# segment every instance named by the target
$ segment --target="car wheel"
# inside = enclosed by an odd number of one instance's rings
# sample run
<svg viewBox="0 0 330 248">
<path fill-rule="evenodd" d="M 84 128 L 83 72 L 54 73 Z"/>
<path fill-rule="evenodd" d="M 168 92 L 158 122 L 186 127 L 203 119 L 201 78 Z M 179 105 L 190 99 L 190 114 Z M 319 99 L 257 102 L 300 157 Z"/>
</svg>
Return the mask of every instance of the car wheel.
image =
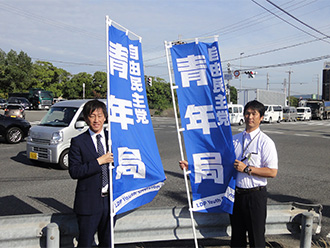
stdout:
<svg viewBox="0 0 330 248">
<path fill-rule="evenodd" d="M 281 118 L 279 116 L 277 123 L 280 123 L 281 122 Z"/>
<path fill-rule="evenodd" d="M 244 121 L 242 119 L 239 121 L 239 125 L 243 125 Z"/>
<path fill-rule="evenodd" d="M 272 117 L 269 118 L 269 123 L 272 123 Z"/>
<path fill-rule="evenodd" d="M 21 129 L 17 127 L 11 127 L 7 132 L 5 136 L 7 142 L 11 144 L 19 143 L 23 138 L 23 133 Z"/>
<path fill-rule="evenodd" d="M 59 161 L 59 165 L 61 169 L 67 170 L 69 166 L 69 155 L 68 157 L 69 150 L 67 149 L 68 150 L 64 150 L 60 156 Z"/>
</svg>

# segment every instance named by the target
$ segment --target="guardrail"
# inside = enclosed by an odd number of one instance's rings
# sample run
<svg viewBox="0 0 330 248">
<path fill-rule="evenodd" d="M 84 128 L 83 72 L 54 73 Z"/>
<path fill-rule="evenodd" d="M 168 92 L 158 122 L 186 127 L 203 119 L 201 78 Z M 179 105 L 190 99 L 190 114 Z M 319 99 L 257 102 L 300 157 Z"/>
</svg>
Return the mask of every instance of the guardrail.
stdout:
<svg viewBox="0 0 330 248">
<path fill-rule="evenodd" d="M 144 207 L 118 216 L 115 227 L 115 243 L 120 244 L 146 242 L 170 240 L 176 240 L 193 239 L 192 227 L 188 208 L 184 207 L 162 208 L 148 208 Z M 76 244 L 76 238 L 78 235 L 78 228 L 74 214 L 36 214 L 32 215 L 24 215 L 0 217 L 0 247 L 46 247 L 47 225 L 51 223 L 56 223 L 60 231 L 60 247 L 74 247 Z M 297 203 L 288 203 L 290 204 L 272 205 L 268 205 L 268 214 L 266 226 L 266 234 L 270 235 L 291 234 L 300 232 L 300 228 L 302 221 L 302 213 L 307 211 L 313 215 L 313 234 L 321 232 L 322 205 L 305 205 Z M 197 238 L 208 238 L 229 236 L 231 231 L 228 214 L 208 214 L 195 212 L 194 217 L 196 225 Z"/>
</svg>

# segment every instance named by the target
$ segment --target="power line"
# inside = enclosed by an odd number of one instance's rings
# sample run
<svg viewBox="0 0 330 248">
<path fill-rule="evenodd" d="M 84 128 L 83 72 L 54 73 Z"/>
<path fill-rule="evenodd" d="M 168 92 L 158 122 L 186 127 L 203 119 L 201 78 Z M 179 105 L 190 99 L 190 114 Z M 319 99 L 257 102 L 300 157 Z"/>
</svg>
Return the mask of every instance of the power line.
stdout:
<svg viewBox="0 0 330 248">
<path fill-rule="evenodd" d="M 325 56 L 321 56 L 308 59 L 301 60 L 297 61 L 282 63 L 272 65 L 262 66 L 258 66 L 252 67 L 248 70 L 264 69 L 269 68 L 281 67 L 295 65 L 308 63 L 313 62 L 330 58 L 330 55 L 323 55 Z"/>
<path fill-rule="evenodd" d="M 263 6 L 255 1 L 256 0 L 250 0 L 254 3 L 268 12 L 272 14 L 283 21 L 291 26 L 292 26 L 297 29 L 304 33 L 317 39 L 318 39 L 320 38 L 306 31 L 291 23 L 281 17 L 268 9 Z M 330 44 L 330 42 L 329 42 L 325 40 L 321 40 L 323 41 Z"/>
<path fill-rule="evenodd" d="M 283 12 L 288 15 L 292 18 L 299 22 L 305 26 L 322 35 L 328 38 L 330 38 L 330 36 L 329 36 L 318 30 L 314 28 L 302 21 L 286 11 L 275 4 L 269 0 L 265 0 Z"/>
<path fill-rule="evenodd" d="M 72 62 L 57 60 L 52 60 L 48 59 L 46 60 L 38 58 L 31 58 L 38 61 L 45 61 L 57 63 L 72 65 L 76 65 L 93 66 L 105 66 L 105 64 L 100 64 L 88 63 L 76 62 Z"/>
<path fill-rule="evenodd" d="M 237 57 L 232 59 L 228 59 L 221 62 L 224 62 L 234 61 L 236 60 L 248 58 L 256 56 L 263 55 L 269 53 L 275 52 L 287 49 L 296 47 L 302 45 L 308 44 L 313 42 L 325 39 L 327 38 L 318 38 L 313 40 L 302 42 L 295 44 L 282 47 L 273 49 L 271 50 L 261 52 L 248 55 L 243 56 L 241 57 Z"/>
</svg>

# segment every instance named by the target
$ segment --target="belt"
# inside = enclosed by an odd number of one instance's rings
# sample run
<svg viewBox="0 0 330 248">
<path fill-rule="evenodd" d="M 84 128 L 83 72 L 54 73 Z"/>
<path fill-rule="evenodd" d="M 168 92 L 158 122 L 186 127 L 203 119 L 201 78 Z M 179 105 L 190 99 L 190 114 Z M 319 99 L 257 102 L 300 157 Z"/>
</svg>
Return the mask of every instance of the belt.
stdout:
<svg viewBox="0 0 330 248">
<path fill-rule="evenodd" d="M 257 186 L 259 187 L 249 188 L 242 188 L 236 187 L 235 191 L 236 191 L 237 194 L 245 194 L 256 191 L 260 191 L 266 189 L 266 186 Z"/>
<path fill-rule="evenodd" d="M 106 193 L 102 192 L 101 195 L 102 197 L 106 197 L 110 194 L 108 192 L 104 192 Z"/>
</svg>

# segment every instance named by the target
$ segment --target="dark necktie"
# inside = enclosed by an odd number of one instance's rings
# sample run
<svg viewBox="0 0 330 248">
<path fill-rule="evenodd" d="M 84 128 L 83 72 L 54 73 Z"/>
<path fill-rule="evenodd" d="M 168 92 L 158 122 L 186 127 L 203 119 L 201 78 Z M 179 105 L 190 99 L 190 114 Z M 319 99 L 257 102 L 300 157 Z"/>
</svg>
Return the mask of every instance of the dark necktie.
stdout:
<svg viewBox="0 0 330 248">
<path fill-rule="evenodd" d="M 108 172 L 108 168 L 109 164 L 103 164 L 102 166 L 101 164 L 102 174 L 102 187 L 106 186 L 109 182 Z M 97 151 L 99 156 L 101 156 L 105 154 L 103 145 L 102 144 L 101 139 L 101 135 L 99 134 L 96 136 L 97 140 Z"/>
</svg>

